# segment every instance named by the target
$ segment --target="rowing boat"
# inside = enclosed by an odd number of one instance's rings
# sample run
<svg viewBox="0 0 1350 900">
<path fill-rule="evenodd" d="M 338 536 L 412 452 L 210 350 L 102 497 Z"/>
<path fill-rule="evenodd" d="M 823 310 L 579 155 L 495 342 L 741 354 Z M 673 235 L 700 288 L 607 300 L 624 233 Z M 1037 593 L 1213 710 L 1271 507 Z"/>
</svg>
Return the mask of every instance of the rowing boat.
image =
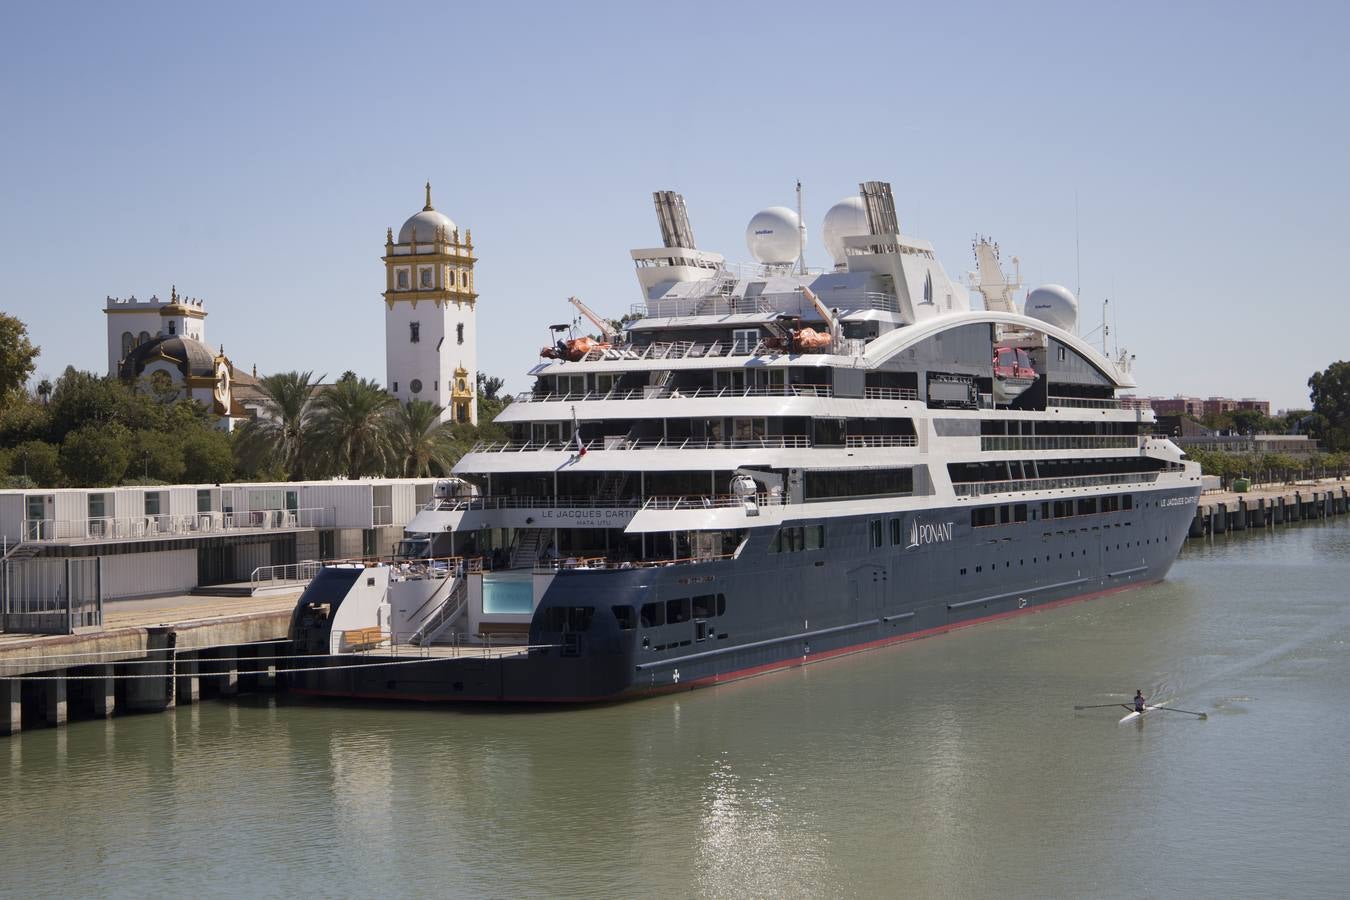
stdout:
<svg viewBox="0 0 1350 900">
<path fill-rule="evenodd" d="M 1160 708 L 1164 705 L 1162 703 L 1153 705 L 1146 705 L 1142 712 L 1132 711 L 1119 720 L 1119 724 L 1124 724 L 1141 719 L 1143 715 Z"/>
</svg>

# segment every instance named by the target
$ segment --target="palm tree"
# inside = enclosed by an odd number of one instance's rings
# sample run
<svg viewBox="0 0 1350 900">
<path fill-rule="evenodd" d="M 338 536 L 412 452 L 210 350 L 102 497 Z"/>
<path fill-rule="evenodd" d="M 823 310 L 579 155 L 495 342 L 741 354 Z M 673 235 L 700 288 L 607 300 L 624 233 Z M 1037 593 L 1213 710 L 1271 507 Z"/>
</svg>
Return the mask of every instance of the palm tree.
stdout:
<svg viewBox="0 0 1350 900">
<path fill-rule="evenodd" d="M 454 462 L 456 455 L 452 446 L 453 424 L 441 421 L 442 407 L 424 400 L 414 399 L 393 411 L 390 424 L 395 459 L 404 477 L 426 477 L 433 474 L 433 467 L 443 473 L 448 472 Z"/>
<path fill-rule="evenodd" d="M 245 423 L 240 430 L 236 445 L 241 462 L 253 469 L 279 466 L 289 480 L 300 480 L 312 473 L 317 445 L 314 439 L 316 403 L 315 398 L 316 379 L 310 371 L 300 372 L 291 371 L 269 375 L 259 379 L 259 388 L 263 395 L 259 415 Z"/>
<path fill-rule="evenodd" d="M 351 478 L 384 473 L 396 459 L 390 437 L 390 415 L 398 404 L 376 381 L 365 379 L 341 380 L 322 392 L 315 403 L 316 426 L 315 438 L 323 449 L 329 469 Z"/>
</svg>

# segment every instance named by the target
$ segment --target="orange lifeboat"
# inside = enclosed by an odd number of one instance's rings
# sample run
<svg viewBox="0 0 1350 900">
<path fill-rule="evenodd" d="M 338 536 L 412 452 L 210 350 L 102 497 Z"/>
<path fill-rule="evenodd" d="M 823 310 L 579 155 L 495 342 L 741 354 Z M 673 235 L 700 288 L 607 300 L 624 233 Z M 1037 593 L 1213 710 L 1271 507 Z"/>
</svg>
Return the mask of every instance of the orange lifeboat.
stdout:
<svg viewBox="0 0 1350 900">
<path fill-rule="evenodd" d="M 585 357 L 590 351 L 597 349 L 609 349 L 611 345 L 587 336 L 573 339 L 566 342 L 566 358 L 570 361 L 578 361 Z"/>
<path fill-rule="evenodd" d="M 808 327 L 795 332 L 793 336 L 793 342 L 794 348 L 801 352 L 821 352 L 827 350 L 831 343 L 830 333 L 817 331 Z"/>
</svg>

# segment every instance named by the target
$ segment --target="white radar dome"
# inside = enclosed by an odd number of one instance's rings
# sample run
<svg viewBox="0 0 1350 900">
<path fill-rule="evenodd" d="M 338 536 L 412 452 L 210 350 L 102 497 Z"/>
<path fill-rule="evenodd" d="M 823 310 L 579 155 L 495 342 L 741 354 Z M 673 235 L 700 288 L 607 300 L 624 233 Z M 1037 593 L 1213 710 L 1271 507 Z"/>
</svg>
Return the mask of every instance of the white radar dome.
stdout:
<svg viewBox="0 0 1350 900">
<path fill-rule="evenodd" d="M 1048 284 L 1036 288 L 1028 294 L 1024 309 L 1025 315 L 1072 333 L 1076 332 L 1078 312 L 1078 302 L 1072 292 L 1066 287 L 1055 284 Z"/>
<path fill-rule="evenodd" d="M 846 258 L 844 238 L 868 234 L 869 228 L 865 208 L 860 196 L 852 196 L 839 201 L 825 215 L 822 227 L 822 238 L 827 250 L 837 265 L 843 265 Z"/>
<path fill-rule="evenodd" d="M 754 258 L 763 265 L 784 265 L 793 263 L 798 259 L 801 250 L 799 232 L 800 220 L 794 211 L 785 207 L 771 207 L 758 213 L 751 219 L 746 231 L 747 246 Z"/>
</svg>

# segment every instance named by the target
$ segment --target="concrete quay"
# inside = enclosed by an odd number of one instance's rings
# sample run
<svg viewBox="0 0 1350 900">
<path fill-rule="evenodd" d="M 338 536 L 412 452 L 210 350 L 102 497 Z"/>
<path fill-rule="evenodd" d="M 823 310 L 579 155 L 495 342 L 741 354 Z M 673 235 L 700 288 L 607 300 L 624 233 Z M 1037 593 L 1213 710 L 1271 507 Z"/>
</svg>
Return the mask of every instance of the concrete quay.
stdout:
<svg viewBox="0 0 1350 900">
<path fill-rule="evenodd" d="M 1275 485 L 1259 485 L 1246 492 L 1214 492 L 1201 495 L 1187 537 L 1197 538 L 1256 528 L 1270 528 L 1288 523 L 1343 515 L 1350 511 L 1350 480 L 1326 480 Z"/>
<path fill-rule="evenodd" d="M 227 600 L 179 596 L 109 603 L 105 611 L 105 630 L 92 633 L 50 636 L 0 634 L 0 734 L 13 734 L 28 726 L 40 724 L 59 726 L 74 718 L 106 717 L 125 712 L 160 711 L 208 697 L 275 689 L 278 659 L 290 650 L 285 641 L 292 609 L 300 592 Z"/>
</svg>

